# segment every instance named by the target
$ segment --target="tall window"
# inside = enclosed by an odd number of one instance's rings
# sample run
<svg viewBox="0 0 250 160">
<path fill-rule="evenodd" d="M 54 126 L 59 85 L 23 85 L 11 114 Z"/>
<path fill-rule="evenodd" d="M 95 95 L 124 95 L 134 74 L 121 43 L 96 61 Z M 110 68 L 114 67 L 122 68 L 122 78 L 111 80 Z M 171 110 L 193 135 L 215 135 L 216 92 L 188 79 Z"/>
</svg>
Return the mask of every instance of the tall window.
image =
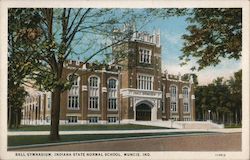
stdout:
<svg viewBox="0 0 250 160">
<path fill-rule="evenodd" d="M 151 54 L 152 56 L 151 50 L 145 49 L 140 49 L 139 52 L 140 59 L 139 57 L 140 63 L 146 63 L 150 64 L 151 62 Z"/>
<path fill-rule="evenodd" d="M 151 76 L 142 75 L 138 75 L 137 80 L 137 89 L 149 90 L 153 90 L 153 77 Z"/>
<path fill-rule="evenodd" d="M 73 83 L 71 88 L 68 93 L 68 108 L 71 109 L 79 109 L 79 95 L 80 83 L 79 85 L 80 81 L 80 77 L 75 75 L 70 75 L 68 78 L 74 82 L 71 83 Z"/>
<path fill-rule="evenodd" d="M 184 87 L 183 90 L 183 100 L 184 112 L 189 112 L 189 96 L 188 87 Z"/>
<path fill-rule="evenodd" d="M 165 113 L 165 95 L 166 97 L 165 88 L 165 84 L 163 84 L 162 87 L 162 94 L 163 92 L 162 96 L 161 107 L 163 113 Z"/>
<path fill-rule="evenodd" d="M 98 109 L 99 107 L 99 81 L 98 77 L 90 77 L 89 80 L 89 109 Z"/>
<path fill-rule="evenodd" d="M 50 95 L 47 99 L 48 103 L 48 109 L 51 109 L 51 99 Z"/>
<path fill-rule="evenodd" d="M 175 86 L 171 86 L 170 89 L 170 108 L 172 112 L 177 112 L 177 87 Z"/>
<path fill-rule="evenodd" d="M 108 82 L 108 109 L 111 110 L 116 110 L 117 108 L 117 80 L 113 79 L 110 79 Z"/>
</svg>

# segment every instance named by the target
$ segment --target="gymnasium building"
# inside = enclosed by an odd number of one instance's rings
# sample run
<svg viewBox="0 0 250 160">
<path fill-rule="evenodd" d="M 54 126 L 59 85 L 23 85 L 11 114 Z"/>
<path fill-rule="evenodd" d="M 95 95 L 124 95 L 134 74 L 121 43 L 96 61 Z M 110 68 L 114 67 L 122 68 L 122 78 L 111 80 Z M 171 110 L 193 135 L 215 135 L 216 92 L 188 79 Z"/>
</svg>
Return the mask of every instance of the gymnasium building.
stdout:
<svg viewBox="0 0 250 160">
<path fill-rule="evenodd" d="M 123 44 L 112 48 L 112 53 L 117 55 L 121 48 L 128 51 L 128 56 L 116 65 L 97 65 L 92 63 L 88 63 L 84 65 L 79 61 L 68 61 L 64 65 L 64 69 L 63 74 L 65 79 L 70 78 L 77 67 L 82 66 L 76 73 L 77 78 L 74 79 L 73 85 L 70 90 L 66 91 L 61 94 L 61 101 L 60 124 L 110 124 L 129 123 L 133 121 L 166 121 L 172 119 L 176 121 L 195 121 L 195 101 L 193 80 L 190 76 L 188 81 L 184 81 L 181 75 L 172 75 L 168 74 L 167 70 L 162 71 L 161 64 L 161 55 L 160 34 L 158 30 L 152 34 L 145 32 L 135 32 L 130 40 Z M 51 96 L 50 92 L 40 92 L 33 88 L 28 90 L 29 94 L 26 98 L 22 112 L 22 124 L 50 124 Z"/>
</svg>

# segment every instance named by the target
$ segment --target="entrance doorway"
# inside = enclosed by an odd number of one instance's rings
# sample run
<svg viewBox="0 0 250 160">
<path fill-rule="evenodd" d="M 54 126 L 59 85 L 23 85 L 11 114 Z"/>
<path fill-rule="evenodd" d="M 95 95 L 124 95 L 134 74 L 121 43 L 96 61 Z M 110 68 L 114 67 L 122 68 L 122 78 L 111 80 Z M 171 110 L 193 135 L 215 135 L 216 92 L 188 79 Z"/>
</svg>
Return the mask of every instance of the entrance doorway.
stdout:
<svg viewBox="0 0 250 160">
<path fill-rule="evenodd" d="M 136 120 L 141 121 L 151 121 L 151 107 L 149 105 L 142 103 L 144 104 L 141 104 L 136 107 Z"/>
</svg>

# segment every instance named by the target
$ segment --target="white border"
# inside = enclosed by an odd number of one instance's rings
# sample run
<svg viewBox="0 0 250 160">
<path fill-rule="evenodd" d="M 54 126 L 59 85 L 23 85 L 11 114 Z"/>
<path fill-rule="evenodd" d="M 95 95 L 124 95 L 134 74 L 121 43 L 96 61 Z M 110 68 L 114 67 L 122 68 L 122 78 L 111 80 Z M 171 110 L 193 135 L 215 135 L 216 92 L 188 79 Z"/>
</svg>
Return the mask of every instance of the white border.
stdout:
<svg viewBox="0 0 250 160">
<path fill-rule="evenodd" d="M 58 7 L 88 7 L 101 8 L 105 7 L 112 8 L 140 8 L 147 7 L 158 8 L 163 7 L 167 8 L 178 7 L 189 8 L 200 7 L 202 8 L 207 7 L 211 8 L 216 7 L 230 8 L 243 7 L 243 49 L 242 53 L 243 81 L 243 116 L 242 123 L 243 121 L 242 148 L 242 152 L 216 152 L 219 153 L 226 154 L 226 157 L 215 157 L 215 152 L 156 152 L 151 152 L 149 159 L 197 159 L 249 159 L 249 88 L 249 19 L 249 1 L 245 0 L 208 0 L 196 1 L 184 0 L 168 1 L 160 0 L 156 1 L 150 0 L 112 0 L 106 1 L 102 0 L 84 1 L 76 1 L 56 0 L 52 1 L 48 0 L 38 1 L 25 0 L 21 1 L 8 0 L 2 0 L 0 3 L 0 25 L 1 23 L 0 32 L 1 43 L 0 58 L 0 94 L 0 114 L 1 120 L 0 122 L 1 132 L 0 142 L 1 146 L 0 159 L 38 159 L 34 157 L 15 157 L 15 152 L 7 152 L 7 137 L 6 139 L 7 131 L 7 93 L 7 53 L 7 31 L 7 7 Z M 74 157 L 54 157 L 54 159 L 74 159 Z M 97 157 L 80 157 L 81 159 L 85 158 L 92 159 L 100 159 Z M 101 157 L 101 159 L 110 159 L 113 157 Z M 48 157 L 38 157 L 42 159 L 48 159 Z M 120 159 L 120 157 L 115 157 L 115 159 Z M 147 157 L 141 157 L 144 159 L 148 159 Z"/>
</svg>

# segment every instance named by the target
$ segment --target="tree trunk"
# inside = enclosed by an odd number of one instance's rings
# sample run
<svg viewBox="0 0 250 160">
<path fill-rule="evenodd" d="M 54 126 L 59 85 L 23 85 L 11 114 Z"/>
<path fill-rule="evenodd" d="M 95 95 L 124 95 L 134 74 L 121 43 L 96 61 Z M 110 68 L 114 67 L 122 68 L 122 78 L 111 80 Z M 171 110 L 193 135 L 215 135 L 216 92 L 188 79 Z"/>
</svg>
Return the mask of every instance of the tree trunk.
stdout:
<svg viewBox="0 0 250 160">
<path fill-rule="evenodd" d="M 225 124 L 225 113 L 223 113 L 223 124 Z"/>
<path fill-rule="evenodd" d="M 205 115 L 203 110 L 202 112 L 202 118 L 204 122 L 205 120 Z"/>
<path fill-rule="evenodd" d="M 51 116 L 51 121 L 50 136 L 50 140 L 53 141 L 59 141 L 60 139 L 59 132 L 59 128 L 60 112 L 60 100 L 61 90 L 57 88 L 52 92 L 52 99 Z"/>
<path fill-rule="evenodd" d="M 12 113 L 11 107 L 10 105 L 8 108 L 8 128 L 11 128 L 12 124 L 12 114 L 11 111 Z"/>
<path fill-rule="evenodd" d="M 219 122 L 219 112 L 217 110 L 216 115 L 216 120 L 218 124 Z"/>
<path fill-rule="evenodd" d="M 18 110 L 18 129 L 20 127 L 22 118 L 22 111 L 20 107 Z"/>
<path fill-rule="evenodd" d="M 232 113 L 230 111 L 229 115 L 230 127 L 232 124 Z"/>
<path fill-rule="evenodd" d="M 15 128 L 18 128 L 18 113 L 19 115 L 18 110 L 16 110 L 15 117 Z"/>
<path fill-rule="evenodd" d="M 235 113 L 235 124 L 237 125 L 238 124 L 238 120 L 237 111 Z"/>
</svg>

